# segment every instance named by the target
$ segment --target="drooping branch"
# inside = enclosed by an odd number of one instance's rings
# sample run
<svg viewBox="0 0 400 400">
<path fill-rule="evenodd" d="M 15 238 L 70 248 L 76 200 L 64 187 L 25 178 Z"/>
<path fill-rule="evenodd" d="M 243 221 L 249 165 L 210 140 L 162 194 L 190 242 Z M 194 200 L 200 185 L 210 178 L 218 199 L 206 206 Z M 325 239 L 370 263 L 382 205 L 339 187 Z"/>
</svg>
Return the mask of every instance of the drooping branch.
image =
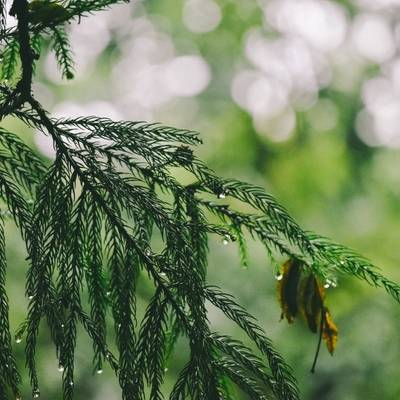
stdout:
<svg viewBox="0 0 400 400">
<path fill-rule="evenodd" d="M 148 384 L 151 400 L 161 400 L 165 365 L 180 334 L 187 339 L 190 349 L 186 366 L 182 369 L 170 396 L 171 400 L 190 398 L 196 400 L 233 399 L 229 387 L 233 382 L 253 398 L 266 399 L 272 396 L 280 400 L 298 400 L 297 384 L 292 372 L 253 317 L 229 295 L 207 284 L 208 240 L 210 234 L 219 235 L 225 242 L 237 239 L 243 261 L 247 264 L 245 231 L 265 246 L 272 261 L 276 254 L 297 260 L 316 283 L 332 271 L 345 273 L 384 287 L 398 301 L 400 287 L 377 273 L 371 264 L 346 248 L 305 232 L 278 202 L 261 188 L 234 180 L 222 179 L 193 155 L 192 145 L 200 143 L 197 134 L 190 131 L 139 122 L 114 121 L 99 117 L 54 120 L 32 94 L 33 68 L 41 36 L 52 31 L 55 35 L 49 45 L 55 52 L 65 78 L 72 78 L 72 64 L 64 23 L 120 2 L 116 0 L 69 0 L 61 4 L 38 2 L 39 6 L 53 5 L 58 13 L 55 18 L 42 18 L 26 0 L 15 0 L 10 11 L 17 19 L 17 28 L 8 31 L 4 25 L 0 34 L 10 45 L 7 73 L 12 76 L 17 69 L 15 59 L 19 55 L 22 73 L 17 85 L 0 84 L 0 119 L 9 113 L 50 137 L 56 150 L 55 162 L 48 168 L 12 134 L 0 128 L 0 194 L 20 228 L 27 245 L 30 266 L 27 279 L 28 317 L 17 335 L 27 332 L 25 353 L 34 395 L 40 393 L 35 357 L 40 320 L 46 318 L 63 375 L 64 400 L 72 400 L 74 381 L 74 356 L 78 322 L 93 341 L 95 371 L 100 373 L 107 360 L 118 378 L 124 400 L 144 400 Z M 208 319 L 208 300 L 246 333 L 256 351 L 230 337 L 214 332 Z M 154 293 L 141 322 L 137 321 L 136 302 L 138 278 L 143 272 L 154 285 Z M 113 317 L 118 354 L 115 358 L 108 348 L 106 313 L 110 309 Z M 230 197 L 251 207 L 252 214 L 237 211 L 227 205 L 208 200 L 209 196 Z M 195 182 L 185 186 L 172 175 L 170 167 L 184 168 L 191 173 Z M 5 263 L 3 237 L 0 230 L 0 297 L 5 300 L 4 279 Z M 162 247 L 159 252 L 153 249 L 152 239 L 158 230 Z M 284 294 L 293 301 L 298 298 L 288 288 Z M 0 397 L 5 393 L 0 365 Z M 90 313 L 84 312 L 84 300 L 89 297 Z M 17 372 L 10 387 L 17 392 Z M 7 348 L 9 340 L 6 334 L 1 346 Z M 160 198 L 159 190 L 167 194 L 168 201 Z M 6 300 L 0 314 L 6 315 Z M 303 298 L 310 299 L 314 291 Z M 86 289 L 89 296 L 82 295 Z"/>
</svg>

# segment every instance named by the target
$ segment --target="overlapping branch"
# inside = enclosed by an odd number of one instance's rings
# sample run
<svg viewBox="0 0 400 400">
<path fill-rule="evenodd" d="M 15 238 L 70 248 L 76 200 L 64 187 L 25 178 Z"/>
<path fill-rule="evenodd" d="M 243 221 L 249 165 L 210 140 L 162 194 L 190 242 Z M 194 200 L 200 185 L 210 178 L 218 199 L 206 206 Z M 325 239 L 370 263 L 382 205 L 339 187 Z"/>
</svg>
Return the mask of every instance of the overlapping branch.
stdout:
<svg viewBox="0 0 400 400">
<path fill-rule="evenodd" d="M 210 234 L 219 235 L 225 241 L 237 241 L 244 264 L 248 264 L 246 249 L 246 232 L 265 245 L 270 257 L 284 256 L 299 260 L 311 273 L 323 280 L 333 272 L 355 276 L 375 286 L 383 286 L 391 296 L 400 302 L 400 286 L 382 276 L 371 263 L 345 247 L 304 231 L 278 202 L 261 188 L 235 180 L 222 179 L 194 156 L 191 146 L 201 143 L 196 132 L 141 122 L 113 121 L 101 117 L 89 116 L 72 119 L 52 119 L 35 98 L 31 87 L 38 48 L 32 49 L 36 39 L 47 32 L 53 32 L 53 45 L 64 77 L 72 78 L 72 60 L 64 23 L 120 2 L 116 0 L 66 1 L 54 20 L 40 21 L 34 18 L 26 0 L 15 0 L 11 10 L 18 20 L 17 28 L 8 30 L 4 24 L 4 2 L 0 2 L 0 39 L 5 40 L 3 78 L 14 79 L 20 62 L 22 74 L 15 85 L 9 82 L 0 86 L 0 119 L 10 114 L 51 137 L 56 151 L 56 160 L 48 167 L 15 135 L 0 127 L 0 196 L 20 228 L 29 256 L 26 292 L 29 302 L 27 317 L 17 336 L 26 335 L 26 360 L 34 397 L 39 394 L 36 354 L 40 322 L 44 317 L 48 324 L 63 377 L 63 399 L 72 400 L 74 390 L 74 357 L 79 323 L 94 343 L 94 372 L 101 373 L 104 365 L 109 364 L 119 380 L 123 399 L 144 400 L 148 387 L 151 400 L 163 400 L 163 384 L 166 363 L 180 335 L 186 338 L 190 349 L 186 365 L 180 373 L 170 395 L 170 400 L 234 398 L 230 388 L 237 386 L 255 399 L 295 400 L 299 398 L 296 381 L 292 372 L 261 327 L 231 296 L 207 284 L 208 242 Z M 8 304 L 4 286 L 6 268 L 4 233 L 0 228 L 0 337 L 1 357 L 9 357 L 11 369 L 0 369 L 0 396 L 9 387 L 18 396 L 19 375 L 13 361 L 8 323 Z M 247 334 L 249 340 L 258 350 L 254 352 L 241 342 L 213 331 L 208 320 L 207 300 L 212 303 Z M 152 281 L 155 290 L 142 320 L 138 321 L 136 307 L 137 283 L 146 276 Z M 107 312 L 112 313 L 118 353 L 115 357 L 109 350 Z M 192 173 L 193 183 L 184 187 L 171 173 L 171 167 L 183 168 Z M 220 202 L 230 197 L 251 206 L 254 212 L 249 215 Z M 152 247 L 152 238 L 160 232 L 163 249 L 157 253 Z M 159 190 L 170 196 L 159 197 Z"/>
</svg>

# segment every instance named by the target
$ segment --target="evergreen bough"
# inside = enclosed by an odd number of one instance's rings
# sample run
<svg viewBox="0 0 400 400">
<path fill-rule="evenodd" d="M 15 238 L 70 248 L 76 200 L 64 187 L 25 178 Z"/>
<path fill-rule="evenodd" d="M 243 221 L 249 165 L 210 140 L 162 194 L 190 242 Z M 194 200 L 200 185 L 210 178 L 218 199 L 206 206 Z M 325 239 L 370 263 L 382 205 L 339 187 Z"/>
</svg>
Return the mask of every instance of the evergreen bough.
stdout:
<svg viewBox="0 0 400 400">
<path fill-rule="evenodd" d="M 219 178 L 194 155 L 191 146 L 201 143 L 196 133 L 155 124 L 119 121 L 93 116 L 68 119 L 53 119 L 35 98 L 31 88 L 36 61 L 40 55 L 42 39 L 48 34 L 62 74 L 67 79 L 73 78 L 73 64 L 65 24 L 122 1 L 115 0 L 67 0 L 62 2 L 14 0 L 10 10 L 6 10 L 5 0 L 0 0 L 1 79 L 0 90 L 0 117 L 13 116 L 51 137 L 56 153 L 55 160 L 49 167 L 16 135 L 0 127 L 0 196 L 20 231 L 28 253 L 29 268 L 26 283 L 26 295 L 29 301 L 27 316 L 15 335 L 18 343 L 25 337 L 26 362 L 34 399 L 40 396 L 35 356 L 40 322 L 46 320 L 63 374 L 63 399 L 73 399 L 74 383 L 74 355 L 79 323 L 93 342 L 95 371 L 101 372 L 104 364 L 109 364 L 119 381 L 123 400 L 163 399 L 162 387 L 167 361 L 179 336 L 187 337 L 190 348 L 190 355 L 169 396 L 170 400 L 191 399 L 233 399 L 232 383 L 237 385 L 253 399 L 269 399 L 294 400 L 299 398 L 296 381 L 291 370 L 253 317 L 235 301 L 233 296 L 207 284 L 206 277 L 209 234 L 220 235 L 224 241 L 237 241 L 243 264 L 247 264 L 245 231 L 264 245 L 272 260 L 277 255 L 288 256 L 289 264 L 300 266 L 315 289 L 309 295 L 313 311 L 307 315 L 309 324 L 316 328 L 315 318 L 321 318 L 320 335 L 325 334 L 323 322 L 328 310 L 324 308 L 321 284 L 337 274 L 348 274 L 383 288 L 400 303 L 400 286 L 382 276 L 374 265 L 356 253 L 323 237 L 304 231 L 275 199 L 261 188 L 235 180 Z M 9 309 L 5 283 L 6 268 L 4 222 L 0 217 L 0 398 L 6 398 L 10 392 L 19 399 L 21 380 L 13 353 L 8 318 Z M 245 332 L 258 352 L 252 350 L 236 339 L 212 331 L 207 318 L 207 301 L 214 305 Z M 286 270 L 286 286 L 281 286 L 283 312 L 290 321 L 297 311 L 299 273 L 295 279 Z M 156 288 L 142 320 L 136 320 L 136 288 L 139 276 L 147 274 Z M 223 200 L 228 195 L 254 208 L 254 214 L 239 213 L 227 205 L 209 200 L 211 195 Z M 118 355 L 113 355 L 107 344 L 106 314 L 110 308 L 113 318 Z M 193 175 L 193 184 L 184 186 L 170 174 L 171 167 L 183 168 Z M 164 248 L 158 252 L 152 249 L 154 231 L 161 235 Z M 6 26 L 6 12 L 16 17 L 18 26 L 11 28 Z M 302 297 L 307 300 L 307 288 Z"/>
</svg>

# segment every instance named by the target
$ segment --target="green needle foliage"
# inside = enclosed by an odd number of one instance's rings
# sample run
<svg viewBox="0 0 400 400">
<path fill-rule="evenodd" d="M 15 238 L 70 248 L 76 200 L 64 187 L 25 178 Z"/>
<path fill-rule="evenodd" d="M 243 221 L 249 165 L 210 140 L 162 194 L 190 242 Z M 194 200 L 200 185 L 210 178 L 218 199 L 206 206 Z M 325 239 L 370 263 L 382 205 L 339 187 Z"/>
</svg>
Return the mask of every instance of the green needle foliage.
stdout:
<svg viewBox="0 0 400 400">
<path fill-rule="evenodd" d="M 162 386 L 167 363 L 178 337 L 186 337 L 191 352 L 169 396 L 170 400 L 193 399 L 234 399 L 232 387 L 236 385 L 253 399 L 269 399 L 294 400 L 299 398 L 296 382 L 291 370 L 253 317 L 235 301 L 233 296 L 207 284 L 208 237 L 217 234 L 225 241 L 237 241 L 244 266 L 248 263 L 244 233 L 248 232 L 265 246 L 272 260 L 279 255 L 299 260 L 305 269 L 322 281 L 336 274 L 348 274 L 383 288 L 400 303 L 400 286 L 383 277 L 370 262 L 354 252 L 327 239 L 304 231 L 275 199 L 261 188 L 239 181 L 219 178 L 193 154 L 192 146 L 200 144 L 199 136 L 191 131 L 140 122 L 113 121 L 102 117 L 88 116 L 72 119 L 52 119 L 36 100 L 31 88 L 35 62 L 40 56 L 42 39 L 48 34 L 63 77 L 73 79 L 73 64 L 65 24 L 116 4 L 117 0 L 69 0 L 61 2 L 46 0 L 15 0 L 10 10 L 6 10 L 5 1 L 1 0 L 0 25 L 1 53 L 0 117 L 13 116 L 51 137 L 56 151 L 55 161 L 48 167 L 14 134 L 0 127 L 0 195 L 26 243 L 29 266 L 26 282 L 26 295 L 29 301 L 27 316 L 16 333 L 17 342 L 25 337 L 26 366 L 29 372 L 33 398 L 39 398 L 39 383 L 35 358 L 41 320 L 46 320 L 63 375 L 63 399 L 72 400 L 74 390 L 74 363 L 78 324 L 82 327 L 93 342 L 93 370 L 101 372 L 105 364 L 110 365 L 120 384 L 123 399 L 163 400 Z M 20 398 L 20 376 L 13 356 L 8 318 L 9 308 L 5 286 L 6 264 L 4 224 L 0 219 L 0 399 L 12 392 L 15 398 Z M 207 302 L 215 306 L 247 334 L 255 351 L 233 338 L 212 331 L 207 315 Z M 154 285 L 154 293 L 143 318 L 138 320 L 136 314 L 136 291 L 138 279 L 146 274 Z M 223 199 L 229 196 L 247 204 L 254 210 L 252 214 L 244 214 L 209 198 Z M 108 311 L 113 316 L 117 354 L 110 352 L 106 320 Z M 184 169 L 192 174 L 194 183 L 184 186 L 171 174 L 171 167 Z M 5 20 L 7 11 L 19 21 L 15 28 L 7 28 Z M 161 251 L 153 250 L 153 237 L 161 234 L 163 246 Z"/>
</svg>

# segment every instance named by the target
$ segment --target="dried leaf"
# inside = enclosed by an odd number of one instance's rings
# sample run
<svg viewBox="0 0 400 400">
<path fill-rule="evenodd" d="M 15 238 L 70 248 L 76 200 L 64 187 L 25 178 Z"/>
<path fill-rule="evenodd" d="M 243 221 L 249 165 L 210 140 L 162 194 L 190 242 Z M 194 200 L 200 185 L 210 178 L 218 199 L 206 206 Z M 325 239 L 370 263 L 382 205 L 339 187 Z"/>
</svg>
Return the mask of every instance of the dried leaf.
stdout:
<svg viewBox="0 0 400 400">
<path fill-rule="evenodd" d="M 327 348 L 331 355 L 334 351 L 337 343 L 338 337 L 338 331 L 337 327 L 334 322 L 333 323 L 332 317 L 328 309 L 326 308 L 325 307 L 324 314 L 324 318 L 322 332 L 322 336 L 324 341 L 325 341 Z"/>
<path fill-rule="evenodd" d="M 313 333 L 317 333 L 320 322 L 321 317 L 321 313 L 323 306 L 323 302 L 325 295 L 325 291 L 322 285 L 318 281 L 312 273 L 309 276 L 302 280 L 301 285 L 300 284 L 301 289 L 299 293 L 299 302 L 302 314 L 309 328 Z"/>
<path fill-rule="evenodd" d="M 289 323 L 292 323 L 298 312 L 298 291 L 302 270 L 302 265 L 300 261 L 295 259 L 290 259 L 285 262 L 282 268 L 282 279 L 277 283 L 277 287 L 278 295 L 282 311 L 281 319 L 282 318 L 286 317 Z"/>
<path fill-rule="evenodd" d="M 325 289 L 314 274 L 303 274 L 304 271 L 302 262 L 296 259 L 289 259 L 282 265 L 282 279 L 277 282 L 277 292 L 282 311 L 281 319 L 286 318 L 290 324 L 293 322 L 299 311 L 304 318 L 310 330 L 316 334 L 319 330 L 320 335 L 317 350 L 312 369 L 314 371 L 322 338 L 325 342 L 328 350 L 333 355 L 338 339 L 338 330 L 328 309 L 324 306 L 325 294 Z"/>
</svg>

